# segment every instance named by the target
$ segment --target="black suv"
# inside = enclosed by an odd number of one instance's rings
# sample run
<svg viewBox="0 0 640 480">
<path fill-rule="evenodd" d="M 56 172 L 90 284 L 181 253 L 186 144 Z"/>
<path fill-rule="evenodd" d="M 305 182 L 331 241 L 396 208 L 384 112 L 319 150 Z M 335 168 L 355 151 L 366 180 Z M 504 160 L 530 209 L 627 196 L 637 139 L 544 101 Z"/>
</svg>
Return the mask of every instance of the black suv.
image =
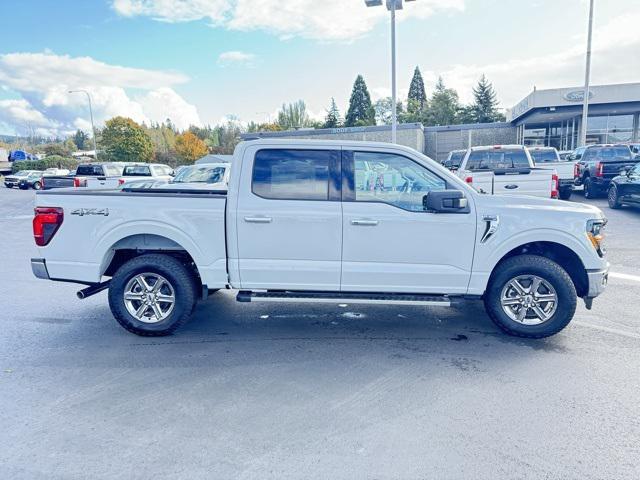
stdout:
<svg viewBox="0 0 640 480">
<path fill-rule="evenodd" d="M 640 162 L 640 158 L 632 153 L 628 145 L 620 144 L 621 145 L 600 144 L 577 148 L 567 159 L 571 160 L 578 160 L 575 166 L 574 175 L 574 185 L 584 185 L 584 198 L 593 198 L 606 192 L 612 179 L 620 174 L 621 170 L 630 170 L 636 163 Z"/>
</svg>

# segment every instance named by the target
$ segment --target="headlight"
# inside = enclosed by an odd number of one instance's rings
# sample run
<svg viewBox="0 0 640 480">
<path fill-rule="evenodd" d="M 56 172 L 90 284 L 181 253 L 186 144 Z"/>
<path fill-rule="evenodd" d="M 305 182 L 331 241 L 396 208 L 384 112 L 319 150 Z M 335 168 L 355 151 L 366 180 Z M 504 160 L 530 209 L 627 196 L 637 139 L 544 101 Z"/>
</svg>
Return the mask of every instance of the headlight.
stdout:
<svg viewBox="0 0 640 480">
<path fill-rule="evenodd" d="M 604 235 L 603 231 L 605 226 L 607 222 L 605 219 L 598 219 L 596 220 L 588 220 L 586 228 L 587 236 L 600 257 L 603 257 L 606 252 L 604 244 Z"/>
</svg>

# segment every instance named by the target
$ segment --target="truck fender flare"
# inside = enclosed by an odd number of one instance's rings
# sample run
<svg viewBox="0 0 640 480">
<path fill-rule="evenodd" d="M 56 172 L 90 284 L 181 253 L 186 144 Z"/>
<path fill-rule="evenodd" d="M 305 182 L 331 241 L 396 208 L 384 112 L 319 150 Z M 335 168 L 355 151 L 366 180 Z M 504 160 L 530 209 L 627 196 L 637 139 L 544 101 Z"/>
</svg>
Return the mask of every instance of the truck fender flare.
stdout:
<svg viewBox="0 0 640 480">
<path fill-rule="evenodd" d="M 112 259 L 115 251 L 114 247 L 119 243 L 123 243 L 128 239 L 139 236 L 141 241 L 136 243 L 135 247 L 142 249 L 146 247 L 153 249 L 158 246 L 158 239 L 166 239 L 166 244 L 161 246 L 169 251 L 184 250 L 193 260 L 198 270 L 200 265 L 206 264 L 204 253 L 188 235 L 170 225 L 151 221 L 137 221 L 120 225 L 95 244 L 93 253 L 96 258 L 101 258 L 100 273 L 105 271 Z M 150 237 L 155 237 L 153 241 L 148 244 L 143 240 Z M 126 248 L 134 248 L 133 243 Z"/>
</svg>

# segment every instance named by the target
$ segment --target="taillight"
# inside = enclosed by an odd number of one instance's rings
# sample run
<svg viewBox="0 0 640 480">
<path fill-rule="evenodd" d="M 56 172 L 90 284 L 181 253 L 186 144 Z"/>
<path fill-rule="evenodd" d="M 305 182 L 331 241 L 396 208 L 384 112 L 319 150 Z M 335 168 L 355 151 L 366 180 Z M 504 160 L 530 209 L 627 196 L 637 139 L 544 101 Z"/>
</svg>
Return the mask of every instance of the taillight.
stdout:
<svg viewBox="0 0 640 480">
<path fill-rule="evenodd" d="M 36 207 L 34 211 L 35 215 L 33 221 L 33 231 L 35 242 L 38 246 L 46 246 L 51 240 L 63 222 L 63 209 L 58 207 Z"/>
<path fill-rule="evenodd" d="M 598 162 L 596 165 L 596 176 L 599 177 L 603 177 L 604 173 L 604 165 L 602 162 Z"/>
<path fill-rule="evenodd" d="M 86 187 L 87 183 L 87 179 L 86 178 L 74 177 L 73 182 L 74 187 Z"/>
<path fill-rule="evenodd" d="M 125 182 L 125 180 L 121 178 L 119 179 L 118 180 L 118 186 L 120 186 L 124 184 Z"/>
<path fill-rule="evenodd" d="M 73 180 L 73 186 L 76 187 L 80 187 L 80 179 L 77 177 L 76 176 Z"/>
<path fill-rule="evenodd" d="M 44 176 L 40 179 L 41 189 L 44 189 L 45 185 L 45 178 Z"/>
<path fill-rule="evenodd" d="M 472 184 L 473 182 L 473 178 L 472 176 L 468 176 L 465 178 L 465 182 L 469 184 Z"/>
<path fill-rule="evenodd" d="M 574 166 L 574 178 L 578 178 L 580 176 L 580 172 L 579 165 L 577 162 Z"/>
<path fill-rule="evenodd" d="M 559 176 L 555 172 L 552 176 L 552 183 L 551 198 L 557 199 L 559 196 Z"/>
</svg>

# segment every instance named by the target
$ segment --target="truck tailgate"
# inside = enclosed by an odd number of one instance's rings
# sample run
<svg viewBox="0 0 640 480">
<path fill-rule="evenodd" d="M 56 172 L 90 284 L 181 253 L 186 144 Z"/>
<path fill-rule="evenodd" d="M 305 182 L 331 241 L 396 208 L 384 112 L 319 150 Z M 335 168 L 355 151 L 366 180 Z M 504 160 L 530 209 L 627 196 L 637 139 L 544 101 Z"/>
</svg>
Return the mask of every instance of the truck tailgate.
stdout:
<svg viewBox="0 0 640 480">
<path fill-rule="evenodd" d="M 83 281 L 89 283 L 99 282 L 114 253 L 114 249 L 131 247 L 139 249 L 139 245 L 149 245 L 149 249 L 156 250 L 155 245 L 163 245 L 162 249 L 185 249 L 197 265 L 203 282 L 213 288 L 219 288 L 227 283 L 225 227 L 226 195 L 153 192 L 95 191 L 79 189 L 75 190 L 39 191 L 34 202 L 37 207 L 62 207 L 64 217 L 61 225 L 47 246 L 38 247 L 40 257 L 45 259 L 49 276 L 53 279 Z"/>
<path fill-rule="evenodd" d="M 574 177 L 574 170 L 576 161 L 569 161 L 565 162 L 541 163 L 536 163 L 536 168 L 547 170 L 555 170 L 560 180 L 569 180 L 573 181 Z"/>
<path fill-rule="evenodd" d="M 505 172 L 479 171 L 469 172 L 468 177 L 472 179 L 472 186 L 478 190 L 491 194 L 512 194 L 536 196 L 546 198 L 550 198 L 553 185 L 552 175 L 551 171 L 534 168 Z"/>
<path fill-rule="evenodd" d="M 86 180 L 86 187 L 89 189 L 113 189 L 117 188 L 120 184 L 120 177 L 106 177 L 88 177 Z"/>
</svg>

